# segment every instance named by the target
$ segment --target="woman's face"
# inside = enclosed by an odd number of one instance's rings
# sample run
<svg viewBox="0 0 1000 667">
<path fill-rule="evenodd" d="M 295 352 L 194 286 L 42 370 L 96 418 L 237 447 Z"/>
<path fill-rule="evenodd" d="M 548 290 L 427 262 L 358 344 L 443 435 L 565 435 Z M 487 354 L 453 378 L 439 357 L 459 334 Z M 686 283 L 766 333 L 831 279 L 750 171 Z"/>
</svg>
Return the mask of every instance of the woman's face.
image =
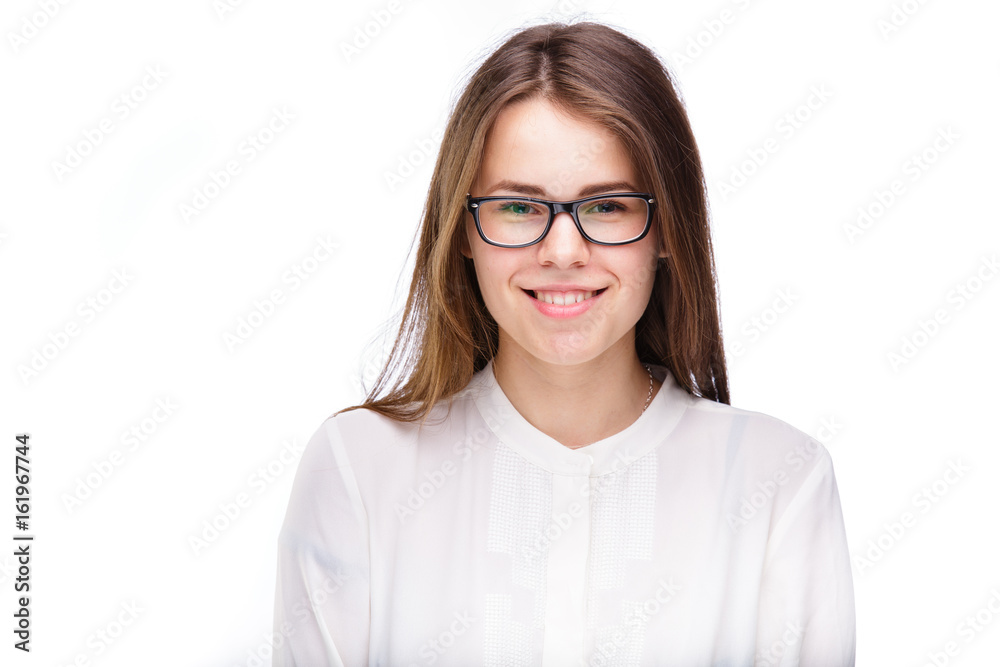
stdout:
<svg viewBox="0 0 1000 667">
<path fill-rule="evenodd" d="M 478 234 L 472 214 L 467 212 L 462 253 L 472 258 L 485 304 L 499 326 L 500 350 L 505 355 L 512 351 L 554 364 L 578 364 L 606 355 L 633 355 L 635 325 L 649 302 L 658 254 L 656 226 L 639 242 L 617 246 L 594 245 L 582 237 L 568 212 L 557 214 L 547 235 L 540 243 L 522 248 L 501 248 L 485 243 Z M 513 195 L 563 201 L 610 192 L 646 192 L 617 137 L 601 126 L 571 115 L 543 99 L 537 98 L 509 105 L 500 114 L 487 139 L 483 163 L 471 191 L 472 196 Z M 557 303 L 575 301 L 579 292 L 603 291 L 569 307 Z M 555 304 L 545 303 L 547 294 L 536 295 L 539 290 L 550 293 Z"/>
</svg>

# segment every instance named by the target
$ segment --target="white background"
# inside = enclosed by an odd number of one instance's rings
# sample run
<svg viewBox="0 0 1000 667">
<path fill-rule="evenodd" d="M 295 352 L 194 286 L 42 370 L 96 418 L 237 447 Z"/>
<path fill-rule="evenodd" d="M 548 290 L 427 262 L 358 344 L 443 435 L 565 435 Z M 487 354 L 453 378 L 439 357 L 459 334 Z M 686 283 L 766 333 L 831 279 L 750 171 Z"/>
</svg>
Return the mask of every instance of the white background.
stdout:
<svg viewBox="0 0 1000 667">
<path fill-rule="evenodd" d="M 1000 250 L 996 203 L 998 4 L 985 2 L 654 2 L 472 3 L 425 0 L 351 3 L 285 2 L 48 2 L 15 0 L 2 9 L 0 163 L 1 455 L 0 529 L 0 663 L 49 665 L 266 665 L 274 588 L 275 544 L 300 449 L 328 414 L 362 399 L 360 377 L 374 375 L 381 353 L 376 336 L 405 298 L 414 238 L 441 129 L 467 75 L 512 29 L 546 20 L 589 17 L 619 27 L 655 49 L 670 64 L 684 96 L 708 175 L 733 405 L 776 416 L 823 440 L 833 455 L 855 568 L 859 665 L 911 664 L 994 665 L 1000 641 L 1000 586 L 997 504 L 997 338 L 1000 283 L 990 265 Z M 31 433 L 32 485 L 31 655 L 13 649 L 14 435 Z M 233 159 L 241 169 L 224 187 L 213 188 L 211 178 Z M 225 341 L 248 318 L 258 325 L 236 346 Z M 283 298 L 266 317 L 251 315 L 276 289 Z M 212 196 L 187 220 L 180 206 L 194 206 L 196 191 Z M 268 135 L 275 108 L 295 117 Z M 58 168 L 72 150 L 82 154 L 75 168 Z M 249 159 L 248 136 L 268 142 Z M 875 212 L 852 236 L 861 208 Z M 311 270 L 303 282 L 286 279 L 294 269 Z M 111 131 L 91 142 L 103 119 Z M 983 626 L 962 625 L 979 612 Z M 122 439 L 134 427 L 143 440 Z"/>
</svg>

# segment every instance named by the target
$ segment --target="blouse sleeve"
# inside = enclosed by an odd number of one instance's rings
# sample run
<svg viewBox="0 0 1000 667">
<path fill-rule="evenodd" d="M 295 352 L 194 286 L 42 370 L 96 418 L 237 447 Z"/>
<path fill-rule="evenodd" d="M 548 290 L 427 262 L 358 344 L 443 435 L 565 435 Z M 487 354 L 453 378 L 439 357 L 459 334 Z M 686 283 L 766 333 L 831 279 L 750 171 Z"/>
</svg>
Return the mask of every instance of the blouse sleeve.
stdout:
<svg viewBox="0 0 1000 667">
<path fill-rule="evenodd" d="M 755 667 L 773 666 L 843 667 L 855 665 L 856 631 L 852 573 L 841 506 L 831 458 L 825 447 L 817 443 L 817 462 L 776 522 L 769 538 L 761 582 Z"/>
<path fill-rule="evenodd" d="M 370 622 L 368 520 L 358 487 L 334 417 L 324 422 L 308 443 L 298 467 L 278 542 L 274 619 L 274 648 L 273 665 L 277 667 L 326 665 L 337 666 L 367 665 Z"/>
</svg>

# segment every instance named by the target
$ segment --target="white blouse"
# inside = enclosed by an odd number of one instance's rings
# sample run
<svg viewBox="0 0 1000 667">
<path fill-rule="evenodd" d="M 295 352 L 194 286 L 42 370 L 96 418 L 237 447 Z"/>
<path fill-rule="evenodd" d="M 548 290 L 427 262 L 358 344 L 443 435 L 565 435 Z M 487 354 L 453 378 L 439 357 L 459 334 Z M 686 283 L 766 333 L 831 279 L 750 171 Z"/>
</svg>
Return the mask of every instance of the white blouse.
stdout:
<svg viewBox="0 0 1000 667">
<path fill-rule="evenodd" d="M 330 665 L 593 666 L 657 665 L 696 666 L 799 665 L 817 667 L 854 665 L 855 613 L 851 568 L 838 492 L 829 451 L 818 441 L 776 418 L 689 395 L 663 366 L 651 367 L 663 384 L 646 411 L 626 429 L 593 444 L 572 450 L 536 429 L 515 410 L 496 382 L 490 362 L 451 403 L 438 404 L 422 429 L 361 409 L 328 418 L 310 440 L 298 468 L 279 541 L 274 624 L 274 666 L 315 667 Z"/>
</svg>

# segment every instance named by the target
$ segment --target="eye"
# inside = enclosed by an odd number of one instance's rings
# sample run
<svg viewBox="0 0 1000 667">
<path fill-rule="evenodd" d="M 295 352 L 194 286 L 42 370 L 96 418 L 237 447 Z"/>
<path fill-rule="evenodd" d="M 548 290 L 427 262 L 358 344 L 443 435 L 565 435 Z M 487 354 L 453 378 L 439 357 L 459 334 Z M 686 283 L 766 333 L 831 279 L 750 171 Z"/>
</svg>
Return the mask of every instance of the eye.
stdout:
<svg viewBox="0 0 1000 667">
<path fill-rule="evenodd" d="M 532 205 L 528 202 L 518 201 L 500 201 L 496 202 L 497 212 L 513 216 L 530 215 L 539 213 L 538 208 Z"/>
<path fill-rule="evenodd" d="M 543 222 L 548 218 L 548 208 L 533 202 L 515 199 L 485 201 L 480 213 L 481 219 L 499 222 L 534 223 Z"/>
<path fill-rule="evenodd" d="M 608 216 L 626 212 L 629 208 L 622 202 L 615 199 L 607 199 L 587 203 L 586 205 L 581 208 L 580 213 L 589 216 Z"/>
</svg>

